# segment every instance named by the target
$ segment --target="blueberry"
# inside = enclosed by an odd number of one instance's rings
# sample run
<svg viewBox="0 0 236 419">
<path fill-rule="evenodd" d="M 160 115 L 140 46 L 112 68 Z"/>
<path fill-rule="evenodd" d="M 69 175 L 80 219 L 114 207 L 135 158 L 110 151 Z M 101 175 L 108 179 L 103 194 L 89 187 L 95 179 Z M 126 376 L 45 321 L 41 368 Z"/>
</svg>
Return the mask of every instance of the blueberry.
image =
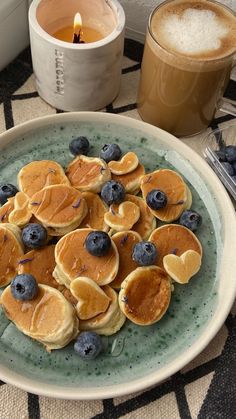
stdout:
<svg viewBox="0 0 236 419">
<path fill-rule="evenodd" d="M 72 140 L 69 145 L 70 152 L 75 156 L 80 155 L 80 154 L 87 155 L 89 150 L 90 145 L 88 140 L 86 137 L 82 136 Z"/>
<path fill-rule="evenodd" d="M 35 223 L 31 223 L 22 229 L 22 240 L 25 246 L 33 249 L 41 247 L 45 245 L 47 240 L 47 231 L 45 227 L 44 227 L 40 224 Z"/>
<path fill-rule="evenodd" d="M 104 184 L 101 191 L 101 195 L 102 199 L 106 202 L 107 205 L 116 204 L 118 204 L 124 201 L 125 195 L 125 189 L 123 185 L 119 182 L 113 181 L 115 180 L 110 180 Z"/>
<path fill-rule="evenodd" d="M 225 148 L 221 148 L 223 149 L 217 150 L 216 149 L 215 153 L 217 157 L 220 162 L 224 162 L 226 161 Z"/>
<path fill-rule="evenodd" d="M 10 184 L 1 184 L 0 187 L 0 204 L 4 204 L 7 202 L 8 198 L 15 196 L 18 191 L 18 190 L 14 185 Z"/>
<path fill-rule="evenodd" d="M 108 162 L 116 160 L 114 161 L 116 161 L 120 159 L 122 153 L 120 148 L 119 145 L 115 144 L 105 144 L 102 149 L 100 153 L 100 157 L 108 163 Z"/>
<path fill-rule="evenodd" d="M 102 342 L 101 338 L 97 333 L 93 332 L 89 332 L 85 331 L 80 333 L 74 345 L 74 350 L 85 360 L 89 360 L 94 359 L 98 356 L 102 349 Z"/>
<path fill-rule="evenodd" d="M 36 280 L 33 275 L 27 274 L 19 274 L 12 280 L 11 285 L 11 292 L 13 297 L 18 300 L 24 301 L 31 300 L 37 295 L 38 291 L 38 285 Z"/>
<path fill-rule="evenodd" d="M 91 231 L 86 238 L 85 242 L 85 246 L 88 252 L 94 256 L 98 256 L 98 257 L 106 255 L 109 251 L 111 246 L 111 240 L 108 234 L 102 231 Z"/>
<path fill-rule="evenodd" d="M 190 210 L 187 210 L 183 212 L 180 218 L 179 223 L 192 231 L 195 231 L 200 225 L 202 221 L 202 219 L 201 215 L 194 211 Z"/>
<path fill-rule="evenodd" d="M 234 169 L 232 165 L 228 162 L 222 162 L 222 164 L 221 162 L 222 166 L 225 170 L 229 176 L 233 176 L 234 174 Z"/>
<path fill-rule="evenodd" d="M 230 163 L 235 162 L 236 160 L 236 146 L 234 145 L 228 145 L 230 146 L 226 146 L 225 149 L 226 160 Z"/>
<path fill-rule="evenodd" d="M 149 191 L 146 197 L 146 202 L 149 207 L 154 210 L 159 210 L 157 209 L 164 208 L 167 204 L 167 198 L 166 194 L 162 191 L 157 189 L 152 189 L 154 190 Z"/>
<path fill-rule="evenodd" d="M 133 249 L 132 255 L 132 259 L 140 265 L 143 266 L 153 265 L 156 261 L 158 254 L 156 246 L 152 242 L 146 241 L 136 243 Z"/>
</svg>

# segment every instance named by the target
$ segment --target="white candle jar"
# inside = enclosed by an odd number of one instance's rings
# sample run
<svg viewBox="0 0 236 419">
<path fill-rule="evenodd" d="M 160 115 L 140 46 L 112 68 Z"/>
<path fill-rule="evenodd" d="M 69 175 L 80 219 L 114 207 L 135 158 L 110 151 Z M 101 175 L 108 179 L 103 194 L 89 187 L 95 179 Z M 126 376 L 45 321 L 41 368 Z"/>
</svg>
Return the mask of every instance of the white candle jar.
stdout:
<svg viewBox="0 0 236 419">
<path fill-rule="evenodd" d="M 124 39 L 125 17 L 123 9 L 118 0 L 33 0 L 29 10 L 30 41 L 33 65 L 38 93 L 45 101 L 54 107 L 67 111 L 96 110 L 101 109 L 113 101 L 119 92 L 120 86 Z M 59 40 L 53 37 L 54 33 L 64 27 L 72 25 L 74 16 L 78 11 L 82 17 L 82 24 L 97 30 L 104 36 L 100 41 L 82 44 L 76 44 Z"/>
</svg>

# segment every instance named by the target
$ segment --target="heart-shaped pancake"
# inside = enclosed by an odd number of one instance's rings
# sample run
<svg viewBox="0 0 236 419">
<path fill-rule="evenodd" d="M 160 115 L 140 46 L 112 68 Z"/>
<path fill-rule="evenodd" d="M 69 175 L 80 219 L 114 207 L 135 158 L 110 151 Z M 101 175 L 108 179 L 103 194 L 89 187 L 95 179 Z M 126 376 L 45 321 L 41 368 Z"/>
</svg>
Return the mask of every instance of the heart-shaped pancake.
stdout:
<svg viewBox="0 0 236 419">
<path fill-rule="evenodd" d="M 106 285 L 102 288 L 104 292 L 109 298 L 110 302 L 108 308 L 104 313 L 101 313 L 94 317 L 90 319 L 86 320 L 80 320 L 80 330 L 93 331 L 99 334 L 108 336 L 113 334 L 117 332 L 122 327 L 125 322 L 126 318 L 124 314 L 120 310 L 118 302 L 118 295 L 115 290 L 113 290 L 110 286 Z"/>
<path fill-rule="evenodd" d="M 71 282 L 70 286 L 70 290 L 72 294 L 78 301 L 76 309 L 79 319 L 86 320 L 106 311 L 110 303 L 110 299 L 100 287 L 91 279 L 87 277 L 78 277 Z"/>
<path fill-rule="evenodd" d="M 121 160 L 117 161 L 110 161 L 108 164 L 109 170 L 110 168 L 111 173 L 118 175 L 121 175 L 129 173 L 135 170 L 138 166 L 139 162 L 137 155 L 133 152 L 128 152 L 123 156 Z"/>
<path fill-rule="evenodd" d="M 14 208 L 9 215 L 9 222 L 18 226 L 21 227 L 25 226 L 30 220 L 32 216 L 32 212 L 30 211 L 29 204 L 29 197 L 23 192 L 19 192 L 15 195 L 14 204 Z"/>
<path fill-rule="evenodd" d="M 138 206 L 134 203 L 129 201 L 125 201 L 120 204 L 115 206 L 115 205 L 110 206 L 110 211 L 106 212 L 104 216 L 104 220 L 106 224 L 116 231 L 120 231 L 131 230 L 132 226 L 137 222 L 140 216 L 140 210 Z"/>
<path fill-rule="evenodd" d="M 163 262 L 164 268 L 171 278 L 180 284 L 184 284 L 189 282 L 190 278 L 198 272 L 201 266 L 201 257 L 199 253 L 193 250 L 189 250 L 185 252 L 180 256 L 172 254 L 167 255 L 163 258 Z"/>
</svg>

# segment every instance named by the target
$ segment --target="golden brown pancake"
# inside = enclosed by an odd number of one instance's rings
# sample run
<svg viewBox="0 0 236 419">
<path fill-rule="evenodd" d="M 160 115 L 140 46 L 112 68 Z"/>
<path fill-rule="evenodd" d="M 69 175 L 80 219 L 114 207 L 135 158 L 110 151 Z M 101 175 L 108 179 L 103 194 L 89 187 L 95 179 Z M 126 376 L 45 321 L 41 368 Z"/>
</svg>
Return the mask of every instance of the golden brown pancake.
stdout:
<svg viewBox="0 0 236 419">
<path fill-rule="evenodd" d="M 97 230 L 108 232 L 109 228 L 104 221 L 104 215 L 108 210 L 108 208 L 98 194 L 91 192 L 83 192 L 82 195 L 85 200 L 87 204 L 88 210 L 86 217 L 83 220 L 80 225 L 80 228 L 91 228 Z"/>
<path fill-rule="evenodd" d="M 35 194 L 30 201 L 30 207 L 33 214 L 43 225 L 49 229 L 49 233 L 54 236 L 65 234 L 79 226 L 79 225 L 86 214 L 87 208 L 86 202 L 82 196 L 81 192 L 70 186 L 66 185 L 53 185 L 45 188 Z"/>
<path fill-rule="evenodd" d="M 56 265 L 54 253 L 55 249 L 55 245 L 49 245 L 39 249 L 35 249 L 30 251 L 23 255 L 23 256 L 18 262 L 18 274 L 30 274 L 34 276 L 38 283 L 50 286 L 58 289 L 58 283 L 54 278 L 52 274 L 54 269 Z"/>
<path fill-rule="evenodd" d="M 43 160 L 39 161 L 34 161 L 28 164 L 21 169 L 18 174 L 18 182 L 20 190 L 26 193 L 31 198 L 35 193 L 48 186 L 53 185 L 61 184 L 68 185 L 70 184 L 66 176 L 62 167 L 57 162 L 49 160 Z"/>
<path fill-rule="evenodd" d="M 138 167 L 139 161 L 137 155 L 133 152 L 128 152 L 123 156 L 121 160 L 117 161 L 111 161 L 107 164 L 112 174 L 121 175 L 129 173 L 133 171 Z"/>
<path fill-rule="evenodd" d="M 181 284 L 188 283 L 191 277 L 195 275 L 199 270 L 201 266 L 201 255 L 197 252 L 193 250 L 187 250 L 180 256 L 175 255 L 171 254 L 164 256 L 163 261 L 164 269 L 173 280 Z"/>
<path fill-rule="evenodd" d="M 53 274 L 56 280 L 69 288 L 72 280 L 80 276 L 86 276 L 93 280 L 99 285 L 104 285 L 110 283 L 115 277 L 117 273 L 119 265 L 119 256 L 115 245 L 111 239 L 112 245 L 107 255 L 99 257 L 94 256 L 89 253 L 84 244 L 87 236 L 93 229 L 78 229 L 61 238 L 57 244 L 55 250 L 56 267 Z"/>
<path fill-rule="evenodd" d="M 60 291 L 67 300 L 75 307 L 76 307 L 77 302 L 78 302 L 72 294 L 70 290 L 67 288 L 59 284 L 58 285 Z"/>
<path fill-rule="evenodd" d="M 127 193 L 125 199 L 134 203 L 140 208 L 140 216 L 138 221 L 133 225 L 132 230 L 137 232 L 142 238 L 143 240 L 147 240 L 153 230 L 155 229 L 156 225 L 156 219 L 152 213 L 151 212 L 144 199 L 140 197 L 134 195 L 128 194 Z"/>
<path fill-rule="evenodd" d="M 63 296 L 59 291 L 54 288 L 40 284 L 38 292 L 34 299 L 27 301 L 21 301 L 17 300 L 13 297 L 9 286 L 4 290 L 1 296 L 1 304 L 7 317 L 14 322 L 18 329 L 22 331 L 23 333 L 44 344 L 48 350 L 65 347 L 78 333 L 78 320 L 76 317 L 74 308 Z"/>
<path fill-rule="evenodd" d="M 33 275 L 37 281 L 39 283 L 50 286 L 59 290 L 70 303 L 75 306 L 77 304 L 77 300 L 74 298 L 69 289 L 58 283 L 53 276 L 53 272 L 55 268 L 56 264 L 55 259 L 55 245 L 49 245 L 39 249 L 35 249 L 30 251 L 23 256 L 18 262 L 18 274 L 22 274 L 27 273 Z"/>
<path fill-rule="evenodd" d="M 163 221 L 167 222 L 171 222 L 178 219 L 186 207 L 187 195 L 187 188 L 185 183 L 182 178 L 179 174 L 172 170 L 166 169 L 161 169 L 154 172 L 147 174 L 141 178 L 141 188 L 144 199 L 146 200 L 147 194 L 152 190 L 157 189 L 162 191 L 166 194 L 167 198 L 167 205 L 163 208 L 156 210 L 150 209 L 154 216 Z"/>
<path fill-rule="evenodd" d="M 68 166 L 66 173 L 70 181 L 72 186 L 84 192 L 86 191 L 95 192 L 100 192 L 103 185 L 106 181 L 110 180 L 111 176 L 110 170 L 105 162 L 99 158 L 89 157 L 82 155 L 77 156 Z"/>
<path fill-rule="evenodd" d="M 137 232 L 131 231 L 125 231 L 123 232 L 119 232 L 113 235 L 112 238 L 117 248 L 119 255 L 119 269 L 116 278 L 109 284 L 112 288 L 116 289 L 120 289 L 121 284 L 126 277 L 134 270 L 139 266 L 132 258 L 133 246 L 142 240 L 141 236 Z"/>
<path fill-rule="evenodd" d="M 143 326 L 152 324 L 160 320 L 166 311 L 169 305 L 171 296 L 171 285 L 169 277 L 165 271 L 155 266 L 149 266 L 145 267 L 140 267 L 130 273 L 122 283 L 119 295 L 119 301 L 120 307 L 125 316 L 130 319 L 134 323 Z"/>
<path fill-rule="evenodd" d="M 5 204 L 1 207 L 0 208 L 0 223 L 9 223 L 9 214 L 13 211 L 14 207 L 14 197 L 10 198 L 9 198 Z"/>
<path fill-rule="evenodd" d="M 113 334 L 117 332 L 122 327 L 125 322 L 126 318 L 120 309 L 118 302 L 118 294 L 109 286 L 105 285 L 102 289 L 109 298 L 110 299 L 110 303 L 107 309 L 104 313 L 101 313 L 94 317 L 90 319 L 86 320 L 80 320 L 80 330 L 91 330 L 99 334 L 108 336 Z"/>
<path fill-rule="evenodd" d="M 0 288 L 10 283 L 13 278 L 17 275 L 18 260 L 24 255 L 24 251 L 20 236 L 22 235 L 19 228 L 13 225 L 7 223 L 0 225 Z"/>
<path fill-rule="evenodd" d="M 134 203 L 130 201 L 125 201 L 121 203 L 116 205 L 110 205 L 110 210 L 105 213 L 104 218 L 107 225 L 116 231 L 122 231 L 131 230 L 132 226 L 137 222 L 140 216 L 140 211 L 139 206 Z"/>
<path fill-rule="evenodd" d="M 20 227 L 24 227 L 30 220 L 32 216 L 32 213 L 29 207 L 29 197 L 23 192 L 19 192 L 15 195 L 14 200 L 14 209 L 10 212 L 9 217 L 9 222 L 16 225 Z"/>
<path fill-rule="evenodd" d="M 82 320 L 86 320 L 106 311 L 110 303 L 110 299 L 96 282 L 87 277 L 81 276 L 72 281 L 70 285 L 70 290 L 72 294 L 77 300 L 76 309 L 78 317 Z"/>
<path fill-rule="evenodd" d="M 155 229 L 152 233 L 149 239 L 152 242 L 156 245 L 158 253 L 157 265 L 163 268 L 163 257 L 169 254 L 174 254 L 180 256 L 188 250 L 193 250 L 202 255 L 202 248 L 201 244 L 193 232 L 183 226 L 175 224 L 168 224 Z"/>
<path fill-rule="evenodd" d="M 145 174 L 145 170 L 143 164 L 139 163 L 136 169 L 129 173 L 122 175 L 118 175 L 112 174 L 112 179 L 119 182 L 124 186 L 127 193 L 133 194 L 137 194 L 140 188 L 141 177 Z"/>
</svg>

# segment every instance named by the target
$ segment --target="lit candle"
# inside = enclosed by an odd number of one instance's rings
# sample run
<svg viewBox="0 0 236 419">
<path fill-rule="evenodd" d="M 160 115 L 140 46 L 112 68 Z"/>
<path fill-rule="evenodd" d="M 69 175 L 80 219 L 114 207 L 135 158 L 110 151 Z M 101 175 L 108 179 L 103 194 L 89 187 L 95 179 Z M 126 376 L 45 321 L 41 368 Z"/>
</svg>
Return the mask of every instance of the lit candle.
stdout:
<svg viewBox="0 0 236 419">
<path fill-rule="evenodd" d="M 103 34 L 97 30 L 93 28 L 83 25 L 82 24 L 82 18 L 80 14 L 81 13 L 76 13 L 74 19 L 74 24 L 61 28 L 54 33 L 53 36 L 58 39 L 63 41 L 77 43 L 86 43 L 95 42 L 100 40 L 103 38 Z"/>
<path fill-rule="evenodd" d="M 110 104 L 119 93 L 120 86 L 124 39 L 125 15 L 122 7 L 118 0 L 59 0 L 33 0 L 29 10 L 29 20 L 31 51 L 37 89 L 40 96 L 52 106 L 66 111 L 95 110 L 101 109 Z"/>
</svg>

